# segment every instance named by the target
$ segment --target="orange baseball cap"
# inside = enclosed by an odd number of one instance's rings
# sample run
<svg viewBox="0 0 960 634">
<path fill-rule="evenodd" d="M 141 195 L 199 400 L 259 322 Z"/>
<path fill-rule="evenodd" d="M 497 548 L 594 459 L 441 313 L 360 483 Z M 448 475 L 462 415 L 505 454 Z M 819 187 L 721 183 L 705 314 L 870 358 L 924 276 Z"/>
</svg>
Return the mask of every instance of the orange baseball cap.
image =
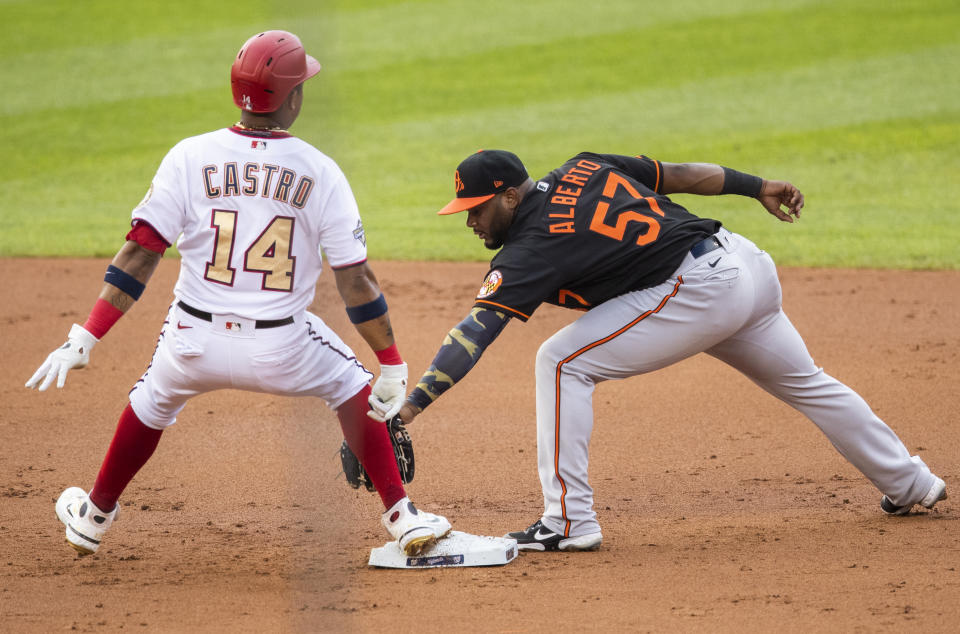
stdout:
<svg viewBox="0 0 960 634">
<path fill-rule="evenodd" d="M 502 150 L 480 150 L 461 161 L 455 174 L 455 187 L 456 197 L 439 211 L 438 215 L 448 215 L 472 208 L 488 200 L 510 187 L 517 187 L 529 178 L 525 167 L 515 154 Z"/>
</svg>

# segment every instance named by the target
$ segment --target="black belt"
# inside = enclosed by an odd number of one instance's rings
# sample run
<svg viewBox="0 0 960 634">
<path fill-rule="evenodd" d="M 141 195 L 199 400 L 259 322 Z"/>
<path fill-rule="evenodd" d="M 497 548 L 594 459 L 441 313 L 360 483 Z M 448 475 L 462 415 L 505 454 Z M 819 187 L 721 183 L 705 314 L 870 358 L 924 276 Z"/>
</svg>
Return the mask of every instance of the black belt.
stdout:
<svg viewBox="0 0 960 634">
<path fill-rule="evenodd" d="M 197 309 L 186 304 L 182 301 L 178 301 L 177 306 L 185 312 L 197 318 L 210 322 L 212 322 L 212 313 Z M 259 329 L 264 328 L 272 328 L 286 325 L 294 323 L 294 318 L 291 316 L 286 318 L 275 320 L 256 320 L 255 327 Z"/>
<path fill-rule="evenodd" d="M 722 246 L 716 235 L 712 235 L 693 245 L 690 250 L 690 254 L 695 258 L 698 258 L 721 247 Z"/>
</svg>

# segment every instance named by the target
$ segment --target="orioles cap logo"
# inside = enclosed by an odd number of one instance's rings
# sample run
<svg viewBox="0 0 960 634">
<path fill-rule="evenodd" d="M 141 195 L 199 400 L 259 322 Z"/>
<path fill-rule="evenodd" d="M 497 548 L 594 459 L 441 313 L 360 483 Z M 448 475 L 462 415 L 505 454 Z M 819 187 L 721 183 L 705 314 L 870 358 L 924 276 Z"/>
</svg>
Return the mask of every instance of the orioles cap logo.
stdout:
<svg viewBox="0 0 960 634">
<path fill-rule="evenodd" d="M 465 188 L 458 169 L 455 174 L 455 192 L 458 193 L 465 189 Z"/>
<path fill-rule="evenodd" d="M 499 188 L 503 183 L 503 181 L 499 180 L 494 180 L 494 186 L 495 188 Z"/>
</svg>

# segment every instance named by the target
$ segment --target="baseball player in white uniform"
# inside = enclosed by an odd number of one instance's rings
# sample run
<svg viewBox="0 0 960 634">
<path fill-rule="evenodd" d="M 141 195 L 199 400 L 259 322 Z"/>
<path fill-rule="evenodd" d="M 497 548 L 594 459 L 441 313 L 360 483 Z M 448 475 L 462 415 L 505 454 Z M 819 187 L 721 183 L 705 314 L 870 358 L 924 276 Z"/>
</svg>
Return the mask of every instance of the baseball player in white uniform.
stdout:
<svg viewBox="0 0 960 634">
<path fill-rule="evenodd" d="M 119 511 L 118 498 L 133 476 L 151 456 L 162 434 L 192 396 L 227 387 L 283 395 L 320 397 L 336 412 L 348 444 L 368 473 L 385 505 L 382 523 L 407 554 L 418 554 L 452 529 L 446 518 L 417 510 L 404 492 L 385 422 L 399 410 L 406 392 L 407 371 L 394 340 L 385 299 L 367 262 L 365 238 L 356 202 L 345 176 L 333 160 L 287 131 L 301 111 L 303 82 L 320 71 L 320 64 L 306 53 L 297 36 L 284 31 L 267 31 L 248 39 L 233 62 L 231 77 L 234 101 L 242 109 L 241 120 L 233 126 L 183 140 L 165 156 L 142 203 L 132 212 L 132 230 L 106 273 L 103 289 L 84 325 L 73 324 L 67 343 L 53 352 L 25 385 L 45 390 L 55 381 L 62 388 L 69 370 L 86 366 L 92 348 L 140 295 L 167 247 L 175 241 L 181 255 L 180 273 L 152 361 L 134 388 L 91 492 L 69 487 L 56 502 L 56 513 L 66 527 L 67 542 L 82 554 L 95 553 Z M 345 343 L 317 316 L 308 311 L 325 256 L 352 322 L 379 358 L 382 372 L 371 391 L 369 373 Z"/>
<path fill-rule="evenodd" d="M 544 302 L 584 311 L 584 315 L 552 336 L 541 346 L 536 359 L 538 464 L 545 508 L 541 518 L 526 529 L 508 534 L 525 550 L 594 550 L 602 544 L 602 533 L 593 508 L 593 492 L 588 483 L 588 448 L 593 426 L 592 393 L 598 382 L 648 373 L 703 351 L 720 359 L 811 419 L 845 457 L 882 491 L 881 509 L 892 515 L 907 514 L 916 503 L 929 508 L 946 497 L 945 484 L 916 456 L 912 457 L 898 437 L 853 390 L 817 368 L 802 339 L 781 308 L 781 290 L 772 258 L 748 239 L 722 228 L 719 221 L 698 217 L 668 198 L 669 193 L 738 194 L 755 198 L 774 216 L 789 223 L 799 216 L 804 200 L 798 189 L 786 181 L 770 181 L 712 164 L 670 164 L 646 158 L 582 152 L 535 183 L 514 153 L 494 150 L 477 152 L 460 163 L 455 176 L 456 196 L 439 214 L 466 212 L 466 223 L 490 249 L 498 249 L 468 317 L 452 329 L 399 415 L 407 423 L 468 372 L 512 317 L 525 321 Z"/>
</svg>

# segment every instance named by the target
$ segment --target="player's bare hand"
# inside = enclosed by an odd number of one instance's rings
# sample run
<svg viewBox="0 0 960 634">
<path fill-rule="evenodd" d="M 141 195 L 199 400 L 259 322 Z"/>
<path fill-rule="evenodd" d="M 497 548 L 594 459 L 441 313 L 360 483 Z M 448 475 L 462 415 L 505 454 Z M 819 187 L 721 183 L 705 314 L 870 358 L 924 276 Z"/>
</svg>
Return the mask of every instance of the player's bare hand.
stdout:
<svg viewBox="0 0 960 634">
<path fill-rule="evenodd" d="M 39 391 L 46 391 L 56 378 L 58 389 L 63 387 L 69 370 L 83 368 L 88 364 L 91 350 L 99 340 L 78 324 L 73 324 L 66 343 L 51 353 L 43 363 L 26 383 L 25 387 L 32 389 L 39 384 Z"/>
<path fill-rule="evenodd" d="M 804 204 L 804 196 L 795 186 L 786 181 L 764 180 L 760 194 L 757 198 L 767 211 L 782 221 L 793 223 L 795 218 L 799 218 L 801 210 Z"/>
<path fill-rule="evenodd" d="M 367 412 L 368 416 L 380 422 L 385 422 L 389 420 L 399 412 L 406 396 L 406 389 L 408 374 L 406 362 L 398 365 L 381 365 L 381 373 L 373 388 L 368 401 L 372 409 Z"/>
<path fill-rule="evenodd" d="M 422 410 L 409 402 L 405 402 L 399 411 L 398 415 L 405 425 L 410 424 Z"/>
</svg>

